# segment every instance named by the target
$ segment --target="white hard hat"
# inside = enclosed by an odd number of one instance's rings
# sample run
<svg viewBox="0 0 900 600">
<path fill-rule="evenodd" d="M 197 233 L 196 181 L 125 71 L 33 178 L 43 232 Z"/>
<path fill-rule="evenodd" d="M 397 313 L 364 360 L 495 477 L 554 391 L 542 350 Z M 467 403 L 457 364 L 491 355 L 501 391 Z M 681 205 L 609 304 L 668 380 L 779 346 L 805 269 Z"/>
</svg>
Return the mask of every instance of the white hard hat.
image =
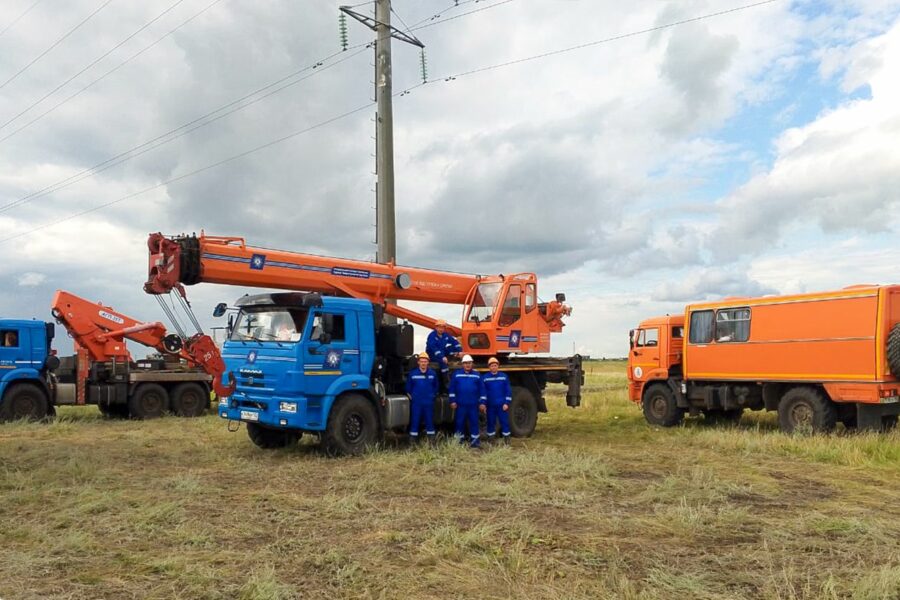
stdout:
<svg viewBox="0 0 900 600">
<path fill-rule="evenodd" d="M 473 362 L 473 360 L 471 356 L 467 354 L 463 356 L 461 362 L 464 363 L 469 362 Z"/>
</svg>

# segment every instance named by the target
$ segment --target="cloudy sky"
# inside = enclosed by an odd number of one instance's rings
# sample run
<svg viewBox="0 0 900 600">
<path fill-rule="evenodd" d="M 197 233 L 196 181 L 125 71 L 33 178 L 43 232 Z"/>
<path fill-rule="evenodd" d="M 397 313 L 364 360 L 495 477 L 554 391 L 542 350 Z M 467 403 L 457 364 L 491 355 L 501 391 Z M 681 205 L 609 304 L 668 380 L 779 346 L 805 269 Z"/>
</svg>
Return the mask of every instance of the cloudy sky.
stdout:
<svg viewBox="0 0 900 600">
<path fill-rule="evenodd" d="M 773 0 L 681 0 L 622 3 L 605 0 L 459 0 L 393 0 L 397 16 L 425 43 L 429 84 L 421 84 L 419 50 L 394 42 L 394 67 L 395 103 L 398 257 L 402 264 L 485 273 L 536 271 L 544 299 L 564 290 L 575 310 L 553 352 L 621 356 L 627 348 L 627 330 L 642 318 L 682 310 L 685 302 L 725 296 L 821 290 L 858 283 L 897 283 L 900 243 L 900 0 Z M 340 53 L 337 2 L 330 0 L 3 0 L 0 14 L 0 315 L 46 318 L 54 289 L 67 289 L 147 320 L 164 319 L 157 303 L 140 290 L 146 275 L 146 236 L 152 231 L 240 235 L 256 245 L 372 260 L 374 256 L 374 163 L 371 31 L 349 21 L 349 50 Z M 206 326 L 214 303 L 244 294 L 244 289 L 199 284 L 188 293 Z M 428 311 L 458 321 L 458 307 L 428 307 Z M 205 168 L 295 133 L 287 139 L 211 168 Z"/>
</svg>

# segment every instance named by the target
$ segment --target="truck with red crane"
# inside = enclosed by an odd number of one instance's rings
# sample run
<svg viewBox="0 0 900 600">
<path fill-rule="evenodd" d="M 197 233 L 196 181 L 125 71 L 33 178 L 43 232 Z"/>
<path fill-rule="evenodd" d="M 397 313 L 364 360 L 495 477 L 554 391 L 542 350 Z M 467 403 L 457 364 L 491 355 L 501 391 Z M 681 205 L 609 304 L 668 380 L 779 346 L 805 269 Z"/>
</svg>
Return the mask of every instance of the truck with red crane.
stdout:
<svg viewBox="0 0 900 600">
<path fill-rule="evenodd" d="M 35 320 L 0 319 L 0 421 L 23 418 L 40 419 L 54 413 L 57 405 L 97 405 L 105 415 L 143 419 L 158 417 L 170 411 L 179 416 L 189 417 L 203 415 L 209 406 L 211 389 L 221 394 L 231 394 L 232 388 L 222 383 L 225 366 L 217 347 L 208 336 L 197 334 L 187 339 L 170 332 L 159 322 L 141 322 L 100 303 L 90 301 L 66 291 L 57 291 L 51 304 L 51 314 L 72 338 L 75 355 L 59 358 L 51 347 L 55 332 L 54 324 Z M 134 360 L 127 347 L 126 339 L 157 350 L 165 358 Z"/>
<path fill-rule="evenodd" d="M 511 427 L 514 437 L 530 436 L 535 429 L 538 413 L 548 411 L 543 392 L 549 382 L 565 384 L 567 406 L 579 406 L 583 374 L 580 355 L 562 358 L 531 356 L 549 352 L 551 334 L 561 332 L 570 310 L 562 293 L 549 302 L 539 302 L 537 277 L 532 273 L 484 276 L 374 263 L 249 246 L 242 238 L 199 235 L 168 237 L 156 232 L 147 240 L 150 252 L 148 280 L 143 288 L 149 293 L 185 295 L 184 285 L 214 283 L 291 291 L 245 296 L 237 301 L 238 317 L 231 322 L 222 353 L 228 370 L 235 378 L 235 393 L 220 399 L 218 415 L 231 421 L 246 422 L 251 441 L 264 448 L 287 446 L 306 432 L 319 435 L 330 454 L 356 454 L 375 443 L 385 431 L 405 431 L 409 421 L 409 399 L 402 388 L 414 349 L 412 323 L 432 329 L 438 320 L 394 303 L 404 300 L 462 305 L 462 325 L 447 327 L 483 370 L 489 357 L 497 356 L 512 382 Z M 447 397 L 441 395 L 435 405 L 436 423 L 449 423 L 452 414 Z M 402 319 L 397 325 L 384 321 L 385 314 Z M 224 315 L 224 303 L 215 314 Z"/>
</svg>

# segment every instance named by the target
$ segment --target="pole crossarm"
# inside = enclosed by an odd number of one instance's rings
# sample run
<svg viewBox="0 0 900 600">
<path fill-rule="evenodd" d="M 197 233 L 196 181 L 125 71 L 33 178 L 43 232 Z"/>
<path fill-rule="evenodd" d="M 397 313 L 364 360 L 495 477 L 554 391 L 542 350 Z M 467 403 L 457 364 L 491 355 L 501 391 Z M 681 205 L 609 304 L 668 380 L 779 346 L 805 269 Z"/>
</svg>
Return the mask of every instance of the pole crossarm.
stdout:
<svg viewBox="0 0 900 600">
<path fill-rule="evenodd" d="M 391 37 L 420 48 L 425 48 L 424 44 L 414 36 L 404 32 L 391 25 L 380 22 L 373 18 L 355 11 L 347 6 L 340 6 L 339 10 L 355 19 L 374 31 L 380 26 L 387 26 L 390 31 Z"/>
</svg>

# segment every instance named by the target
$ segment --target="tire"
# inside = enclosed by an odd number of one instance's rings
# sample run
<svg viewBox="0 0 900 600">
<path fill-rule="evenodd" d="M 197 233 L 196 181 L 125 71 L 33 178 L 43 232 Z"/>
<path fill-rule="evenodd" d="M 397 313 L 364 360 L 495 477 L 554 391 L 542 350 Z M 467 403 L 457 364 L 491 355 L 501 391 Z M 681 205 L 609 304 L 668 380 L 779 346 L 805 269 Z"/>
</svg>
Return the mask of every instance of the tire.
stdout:
<svg viewBox="0 0 900 600">
<path fill-rule="evenodd" d="M 44 419 L 49 415 L 49 401 L 45 392 L 41 387 L 30 383 L 18 383 L 9 388 L 5 394 L 0 405 L 0 421 L 10 421 L 24 419 L 34 421 Z"/>
<path fill-rule="evenodd" d="M 287 447 L 296 444 L 302 436 L 302 432 L 284 429 L 272 429 L 253 423 L 247 422 L 247 428 L 248 436 L 255 445 L 263 449 L 274 449 Z"/>
<path fill-rule="evenodd" d="M 853 430 L 857 429 L 858 425 L 857 408 L 856 403 L 838 403 L 836 407 L 838 417 L 838 421 L 842 423 L 847 430 Z"/>
<path fill-rule="evenodd" d="M 143 420 L 162 417 L 169 409 L 170 402 L 168 393 L 161 385 L 152 383 L 144 383 L 139 385 L 127 402 L 131 418 Z"/>
<path fill-rule="evenodd" d="M 509 412 L 510 430 L 513 437 L 520 438 L 530 437 L 533 433 L 537 424 L 538 412 L 537 400 L 531 391 L 527 388 L 520 386 L 512 386 L 512 399 L 509 408 Z"/>
<path fill-rule="evenodd" d="M 891 372 L 895 378 L 900 379 L 900 322 L 894 325 L 889 333 L 886 344 L 886 357 Z"/>
<path fill-rule="evenodd" d="M 898 415 L 886 415 L 882 417 L 882 425 L 881 432 L 889 432 L 893 430 L 897 427 L 898 421 Z"/>
<path fill-rule="evenodd" d="M 209 407 L 210 398 L 209 394 L 203 386 L 197 383 L 190 382 L 180 384 L 175 387 L 171 395 L 171 407 L 174 414 L 180 417 L 198 417 L 204 415 Z"/>
<path fill-rule="evenodd" d="M 672 427 L 678 425 L 683 421 L 685 410 L 677 406 L 673 392 L 666 383 L 656 383 L 648 386 L 643 395 L 642 406 L 645 418 L 649 424 L 665 427 Z"/>
<path fill-rule="evenodd" d="M 713 410 L 708 410 L 704 411 L 704 418 L 705 422 L 711 425 L 736 426 L 740 421 L 744 411 L 743 408 L 723 410 L 721 409 Z"/>
<path fill-rule="evenodd" d="M 786 433 L 803 432 L 813 433 L 830 432 L 835 428 L 837 420 L 837 409 L 834 403 L 829 399 L 816 387 L 793 387 L 783 395 L 778 407 L 778 419 L 781 430 Z"/>
<path fill-rule="evenodd" d="M 376 444 L 380 437 L 380 429 L 378 415 L 373 404 L 366 398 L 357 394 L 349 394 L 336 399 L 330 411 L 326 428 L 323 435 L 322 442 L 327 453 L 332 456 L 359 455 Z"/>
</svg>

